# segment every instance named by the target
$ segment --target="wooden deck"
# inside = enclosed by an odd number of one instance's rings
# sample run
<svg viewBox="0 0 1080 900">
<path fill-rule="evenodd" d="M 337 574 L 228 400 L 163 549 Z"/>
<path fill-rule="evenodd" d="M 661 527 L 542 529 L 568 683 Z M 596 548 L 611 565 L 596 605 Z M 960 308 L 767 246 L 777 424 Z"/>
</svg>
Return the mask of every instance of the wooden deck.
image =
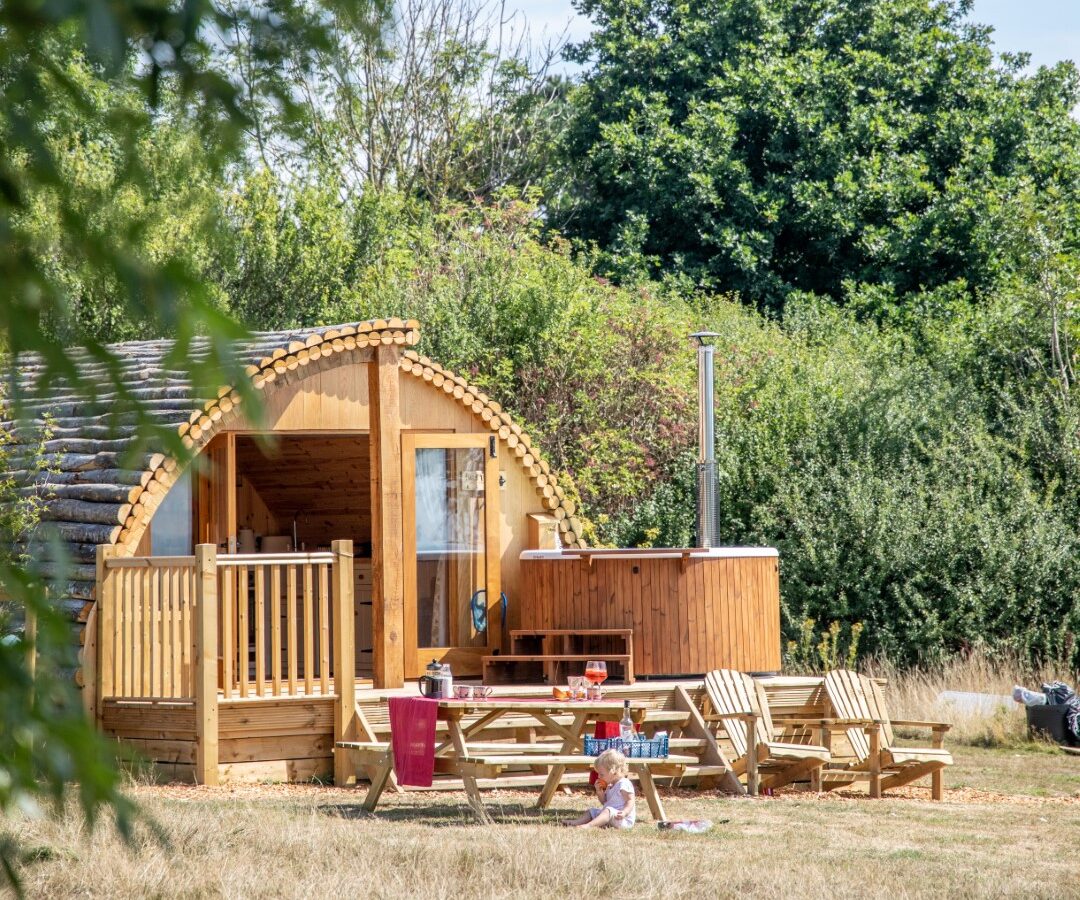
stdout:
<svg viewBox="0 0 1080 900">
<path fill-rule="evenodd" d="M 337 672 L 355 673 L 354 579 L 351 541 L 335 541 L 329 554 L 218 555 L 213 545 L 199 545 L 193 557 L 116 557 L 109 547 L 98 550 L 96 710 L 102 730 L 160 768 L 166 776 L 212 784 L 234 780 L 307 780 L 332 776 L 338 784 L 350 783 L 356 772 L 344 755 L 333 753 L 337 741 L 384 741 L 388 733 L 387 697 L 416 690 L 415 681 L 398 690 L 373 690 L 369 680 L 337 679 Z M 652 676 L 704 671 L 734 657 L 736 667 L 758 671 L 779 668 L 779 620 L 775 556 L 765 553 L 579 551 L 525 562 L 538 566 L 534 595 L 525 601 L 525 615 L 553 619 L 528 623 L 525 628 L 632 628 L 635 669 Z M 607 695 L 643 699 L 657 708 L 690 715 L 701 693 L 700 676 L 606 687 Z M 500 686 L 499 694 L 550 694 L 551 685 Z M 706 742 L 702 766 L 718 766 L 721 752 L 695 731 L 690 737 Z M 545 735 L 484 732 L 484 740 L 531 741 Z M 796 690 L 796 703 L 807 703 L 806 686 Z"/>
</svg>

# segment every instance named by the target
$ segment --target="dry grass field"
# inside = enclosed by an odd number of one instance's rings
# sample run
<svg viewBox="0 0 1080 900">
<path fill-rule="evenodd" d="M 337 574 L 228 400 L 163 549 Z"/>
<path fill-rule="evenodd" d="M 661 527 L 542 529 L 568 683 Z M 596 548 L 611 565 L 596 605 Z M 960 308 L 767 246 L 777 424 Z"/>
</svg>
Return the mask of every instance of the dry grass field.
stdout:
<svg viewBox="0 0 1080 900">
<path fill-rule="evenodd" d="M 356 791 L 308 786 L 256 786 L 231 788 L 132 785 L 132 791 L 168 837 L 164 844 L 145 828 L 131 849 L 105 827 L 88 836 L 76 815 L 18 823 L 14 830 L 29 854 L 22 874 L 30 897 L 427 897 L 726 897 L 1080 896 L 1080 871 L 1071 857 L 1080 829 L 1080 758 L 1041 748 L 1010 750 L 960 746 L 946 778 L 947 801 L 934 805 L 918 787 L 884 802 L 851 795 L 822 798 L 798 793 L 759 799 L 735 799 L 686 791 L 666 791 L 669 817 L 710 817 L 717 826 L 701 836 L 657 832 L 642 803 L 641 819 L 632 833 L 574 832 L 555 827 L 589 802 L 583 791 L 557 797 L 553 810 L 540 815 L 530 807 L 536 795 L 525 792 L 490 792 L 487 798 L 500 823 L 487 829 L 472 824 L 462 794 L 416 793 L 390 796 L 374 817 L 362 813 Z"/>
</svg>

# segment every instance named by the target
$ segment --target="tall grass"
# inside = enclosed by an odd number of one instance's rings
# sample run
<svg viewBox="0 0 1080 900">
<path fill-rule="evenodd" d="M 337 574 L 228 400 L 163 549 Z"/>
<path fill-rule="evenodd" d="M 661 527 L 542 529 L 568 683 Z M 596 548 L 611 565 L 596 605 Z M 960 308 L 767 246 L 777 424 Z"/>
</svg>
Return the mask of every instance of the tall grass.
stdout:
<svg viewBox="0 0 1080 900">
<path fill-rule="evenodd" d="M 1064 663 L 1048 663 L 1036 668 L 1016 657 L 1002 656 L 989 657 L 977 652 L 969 652 L 932 666 L 901 668 L 884 659 L 874 658 L 862 662 L 859 669 L 866 674 L 887 679 L 890 716 L 905 719 L 951 722 L 953 726 L 948 736 L 948 742 L 987 747 L 1015 747 L 1029 743 L 1024 706 L 1010 701 L 991 715 L 977 710 L 966 710 L 939 698 L 943 690 L 1009 696 L 1014 685 L 1019 684 L 1037 690 L 1042 683 L 1061 680 L 1075 687 L 1080 683 L 1080 675 Z"/>
</svg>

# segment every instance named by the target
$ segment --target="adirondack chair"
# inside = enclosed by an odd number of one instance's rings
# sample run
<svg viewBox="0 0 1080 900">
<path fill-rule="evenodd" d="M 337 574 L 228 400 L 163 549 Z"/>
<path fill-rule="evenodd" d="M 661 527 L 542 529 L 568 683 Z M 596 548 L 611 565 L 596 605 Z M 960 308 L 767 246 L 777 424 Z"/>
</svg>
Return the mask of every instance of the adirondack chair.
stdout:
<svg viewBox="0 0 1080 900">
<path fill-rule="evenodd" d="M 828 790 L 857 779 L 868 778 L 870 797 L 880 797 L 885 790 L 907 784 L 927 775 L 931 776 L 932 799 L 939 800 L 943 798 L 942 769 L 953 762 L 951 755 L 943 746 L 944 736 L 951 726 L 943 723 L 890 719 L 881 687 L 874 681 L 849 670 L 834 670 L 825 677 L 824 685 L 830 705 L 837 716 L 847 720 L 861 720 L 863 724 L 846 728 L 845 732 L 854 757 L 846 762 L 834 760 L 834 767 L 826 775 L 824 787 Z M 893 725 L 903 727 L 926 728 L 933 732 L 933 746 L 929 748 L 915 748 L 894 746 Z"/>
<path fill-rule="evenodd" d="M 748 793 L 755 795 L 762 789 L 774 789 L 809 775 L 816 788 L 820 784 L 816 776 L 830 759 L 829 750 L 822 746 L 778 742 L 764 689 L 749 676 L 733 670 L 719 669 L 708 673 L 705 678 L 706 696 L 706 721 L 718 722 L 726 733 L 736 756 L 731 763 L 735 776 L 746 776 Z M 803 725 L 822 724 L 807 720 L 799 722 Z"/>
</svg>

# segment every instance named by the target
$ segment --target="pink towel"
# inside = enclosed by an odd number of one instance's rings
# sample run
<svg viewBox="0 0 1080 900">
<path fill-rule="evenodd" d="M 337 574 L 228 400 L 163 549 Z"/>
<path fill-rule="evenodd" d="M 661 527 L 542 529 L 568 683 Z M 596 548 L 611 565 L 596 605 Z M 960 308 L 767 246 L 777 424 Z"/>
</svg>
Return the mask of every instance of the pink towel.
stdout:
<svg viewBox="0 0 1080 900">
<path fill-rule="evenodd" d="M 389 699 L 389 715 L 391 731 L 391 740 L 395 771 L 399 784 L 418 787 L 430 787 L 433 781 L 436 727 L 438 702 L 429 698 L 395 697 Z"/>
</svg>

